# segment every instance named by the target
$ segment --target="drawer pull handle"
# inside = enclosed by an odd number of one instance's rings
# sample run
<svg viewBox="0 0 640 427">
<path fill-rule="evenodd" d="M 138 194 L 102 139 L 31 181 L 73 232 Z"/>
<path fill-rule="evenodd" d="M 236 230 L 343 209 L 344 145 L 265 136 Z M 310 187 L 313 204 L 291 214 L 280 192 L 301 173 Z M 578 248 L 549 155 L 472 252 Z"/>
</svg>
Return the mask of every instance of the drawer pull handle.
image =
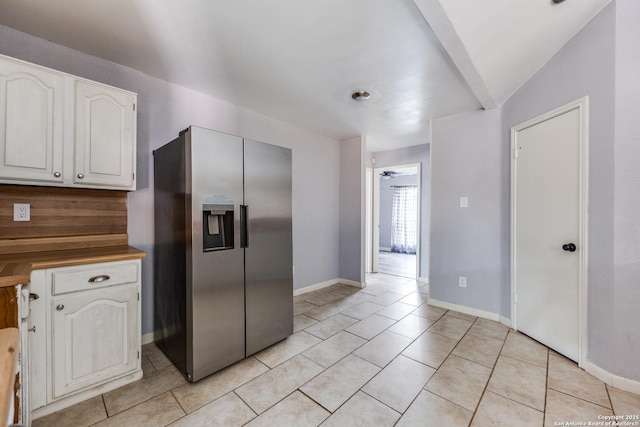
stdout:
<svg viewBox="0 0 640 427">
<path fill-rule="evenodd" d="M 109 280 L 110 278 L 110 276 L 106 275 L 98 275 L 100 276 L 95 276 L 90 278 L 88 281 L 90 283 L 97 283 Z"/>
<path fill-rule="evenodd" d="M 29 296 L 29 300 L 32 301 L 38 300 L 40 298 L 38 294 L 34 293 L 30 293 Z"/>
<path fill-rule="evenodd" d="M 56 310 L 61 311 L 64 309 L 64 305 L 62 304 L 60 304 L 56 306 Z"/>
</svg>

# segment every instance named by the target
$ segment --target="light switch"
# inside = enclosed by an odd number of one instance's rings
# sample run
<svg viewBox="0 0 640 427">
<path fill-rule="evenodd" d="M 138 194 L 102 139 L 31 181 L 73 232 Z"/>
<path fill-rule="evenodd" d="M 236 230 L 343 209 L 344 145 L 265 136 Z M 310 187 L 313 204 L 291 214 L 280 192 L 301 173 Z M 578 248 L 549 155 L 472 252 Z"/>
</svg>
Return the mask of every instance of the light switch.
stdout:
<svg viewBox="0 0 640 427">
<path fill-rule="evenodd" d="M 463 208 L 467 208 L 468 206 L 468 197 L 460 197 L 460 207 Z"/>
</svg>

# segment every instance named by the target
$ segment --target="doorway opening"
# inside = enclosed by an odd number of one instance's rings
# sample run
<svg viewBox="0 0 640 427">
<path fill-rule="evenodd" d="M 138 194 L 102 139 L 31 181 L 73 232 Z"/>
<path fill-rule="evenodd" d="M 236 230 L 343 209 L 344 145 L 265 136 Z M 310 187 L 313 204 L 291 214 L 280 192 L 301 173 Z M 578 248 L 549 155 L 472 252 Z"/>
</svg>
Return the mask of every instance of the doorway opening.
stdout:
<svg viewBox="0 0 640 427">
<path fill-rule="evenodd" d="M 387 274 L 406 278 L 415 279 L 419 276 L 418 268 L 420 233 L 420 164 L 409 164 L 384 167 L 371 170 L 371 179 L 372 183 L 371 194 L 372 202 L 371 235 L 371 247 L 369 252 L 371 262 L 367 262 L 368 272 Z"/>
</svg>

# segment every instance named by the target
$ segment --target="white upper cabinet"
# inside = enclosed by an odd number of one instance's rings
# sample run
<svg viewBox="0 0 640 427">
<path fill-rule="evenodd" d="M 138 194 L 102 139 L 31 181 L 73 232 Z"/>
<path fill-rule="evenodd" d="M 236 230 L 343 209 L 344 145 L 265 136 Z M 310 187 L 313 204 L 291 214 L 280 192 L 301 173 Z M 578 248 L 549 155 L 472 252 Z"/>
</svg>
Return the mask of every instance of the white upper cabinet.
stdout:
<svg viewBox="0 0 640 427">
<path fill-rule="evenodd" d="M 54 74 L 26 64 L 2 60 L 0 67 L 0 148 L 0 177 L 9 180 L 27 180 L 62 184 L 64 96 L 65 81 L 62 75 Z"/>
<path fill-rule="evenodd" d="M 136 140 L 136 94 L 123 90 L 0 55 L 0 183 L 131 190 L 135 190 Z"/>
<path fill-rule="evenodd" d="M 81 185 L 85 184 L 98 185 L 116 185 L 129 188 L 134 184 L 134 147 L 135 113 L 134 109 L 135 97 L 131 94 L 100 85 L 92 84 L 85 81 L 76 81 L 75 144 L 75 158 L 74 183 Z"/>
</svg>

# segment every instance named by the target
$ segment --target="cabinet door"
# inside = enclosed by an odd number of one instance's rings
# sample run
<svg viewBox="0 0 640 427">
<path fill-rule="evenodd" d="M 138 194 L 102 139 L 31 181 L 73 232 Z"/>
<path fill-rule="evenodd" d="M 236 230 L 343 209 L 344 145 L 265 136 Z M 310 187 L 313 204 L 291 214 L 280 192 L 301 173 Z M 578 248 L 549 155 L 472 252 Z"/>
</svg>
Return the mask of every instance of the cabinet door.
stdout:
<svg viewBox="0 0 640 427">
<path fill-rule="evenodd" d="M 26 181 L 62 183 L 62 177 L 64 90 L 64 76 L 0 57 L 0 178 L 1 182 Z"/>
<path fill-rule="evenodd" d="M 74 155 L 75 163 L 73 182 L 78 185 L 99 186 L 124 189 L 135 189 L 134 173 L 135 157 L 135 113 L 134 106 L 135 98 L 133 94 L 79 79 L 76 83 L 76 113 Z"/>
<path fill-rule="evenodd" d="M 138 306 L 136 285 L 127 285 L 96 291 L 83 292 L 52 298 L 51 314 L 52 326 L 52 371 L 53 399 L 113 379 L 136 369 L 139 348 L 138 337 Z"/>
<path fill-rule="evenodd" d="M 30 398 L 31 410 L 36 409 L 46 405 L 47 401 L 47 332 L 46 309 L 47 291 L 45 275 L 45 270 L 34 270 L 31 274 L 30 292 L 34 295 L 29 305 L 29 315 L 27 321 L 29 355 L 28 366 L 29 371 L 28 392 Z"/>
</svg>

